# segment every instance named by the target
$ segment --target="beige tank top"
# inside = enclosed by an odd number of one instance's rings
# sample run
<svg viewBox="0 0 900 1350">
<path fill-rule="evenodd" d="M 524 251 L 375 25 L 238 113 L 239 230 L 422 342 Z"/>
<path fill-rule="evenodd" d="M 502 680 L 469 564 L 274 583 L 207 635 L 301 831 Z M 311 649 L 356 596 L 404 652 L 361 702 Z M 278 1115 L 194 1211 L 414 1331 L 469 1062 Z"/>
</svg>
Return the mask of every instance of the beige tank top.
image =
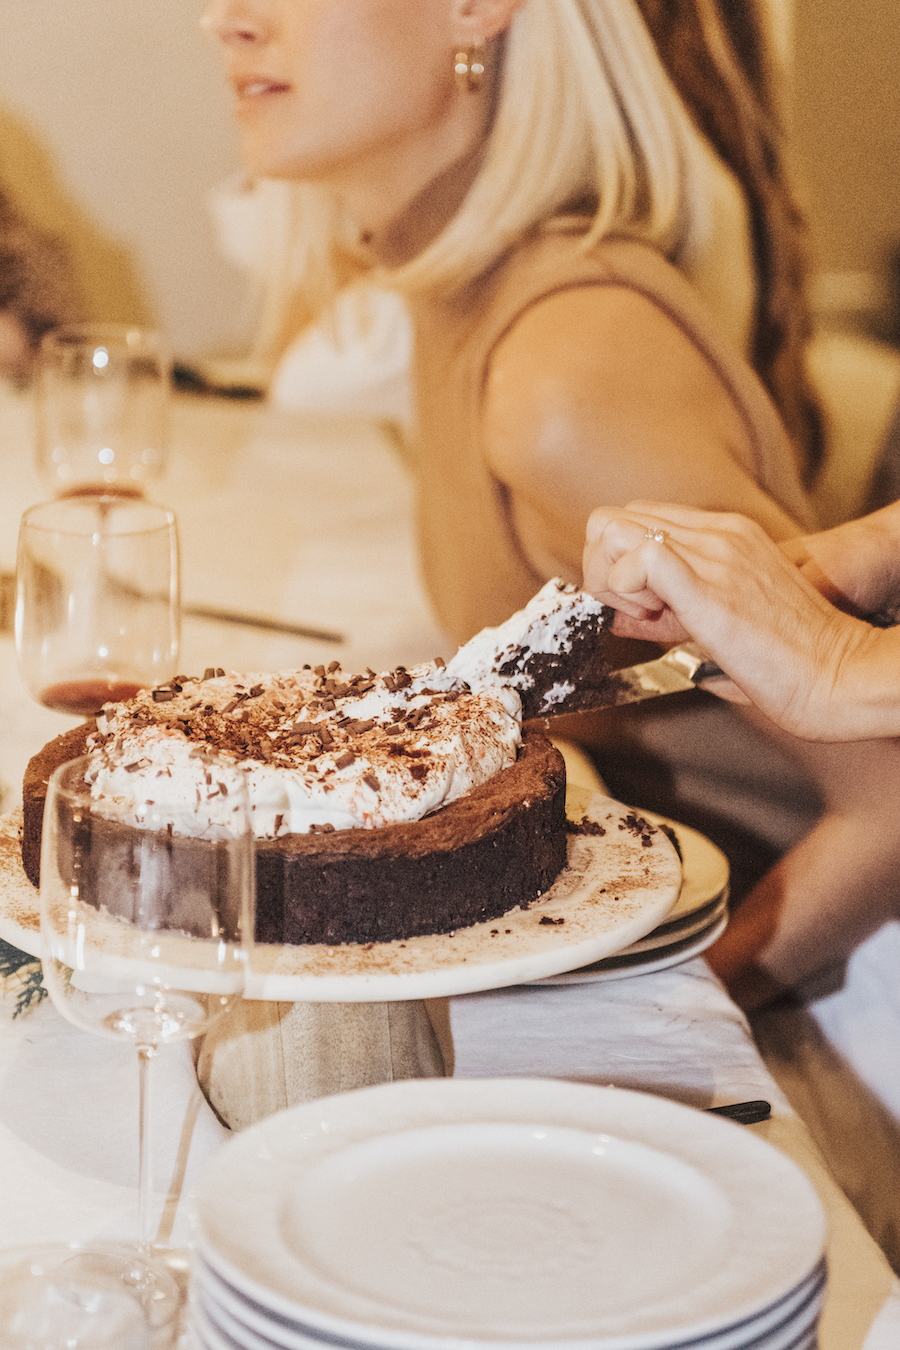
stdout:
<svg viewBox="0 0 900 1350">
<path fill-rule="evenodd" d="M 805 527 L 813 524 L 790 441 L 764 388 L 740 354 L 721 336 L 716 323 L 683 275 L 651 247 L 626 239 L 607 240 L 586 253 L 581 246 L 583 221 L 557 221 L 518 249 L 465 293 L 450 300 L 414 298 L 410 303 L 415 329 L 414 364 L 418 425 L 415 467 L 420 555 L 426 586 L 441 626 L 459 643 L 484 626 L 498 624 L 526 602 L 548 578 L 538 574 L 521 551 L 513 526 L 506 492 L 485 463 L 480 434 L 481 405 L 489 363 L 497 343 L 527 309 L 549 295 L 571 287 L 611 285 L 631 287 L 657 305 L 705 357 L 730 395 L 747 431 L 743 443 L 734 451 L 744 467 L 780 506 Z"/>
</svg>

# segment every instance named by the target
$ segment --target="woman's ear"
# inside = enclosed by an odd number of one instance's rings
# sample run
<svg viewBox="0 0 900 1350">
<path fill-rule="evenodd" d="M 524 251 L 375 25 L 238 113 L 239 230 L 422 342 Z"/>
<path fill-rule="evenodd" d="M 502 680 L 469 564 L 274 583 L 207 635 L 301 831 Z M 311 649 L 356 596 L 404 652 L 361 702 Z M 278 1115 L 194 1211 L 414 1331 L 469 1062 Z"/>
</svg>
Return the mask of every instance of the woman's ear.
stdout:
<svg viewBox="0 0 900 1350">
<path fill-rule="evenodd" d="M 488 41 L 506 31 L 516 13 L 524 5 L 524 0 L 454 0 L 454 20 L 458 36 L 457 40 L 464 45 L 477 41 Z"/>
</svg>

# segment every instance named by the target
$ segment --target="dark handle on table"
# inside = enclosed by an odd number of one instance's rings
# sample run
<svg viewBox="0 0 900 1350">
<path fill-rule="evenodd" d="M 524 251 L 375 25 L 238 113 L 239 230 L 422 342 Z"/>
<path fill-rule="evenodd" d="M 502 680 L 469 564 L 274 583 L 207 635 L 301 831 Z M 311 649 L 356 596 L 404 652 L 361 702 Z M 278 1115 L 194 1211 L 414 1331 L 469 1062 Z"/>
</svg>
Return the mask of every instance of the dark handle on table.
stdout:
<svg viewBox="0 0 900 1350">
<path fill-rule="evenodd" d="M 713 1108 L 706 1108 L 709 1113 L 718 1114 L 734 1120 L 742 1124 L 754 1124 L 768 1119 L 771 1114 L 771 1104 L 763 1099 L 725 1105 Z"/>
</svg>

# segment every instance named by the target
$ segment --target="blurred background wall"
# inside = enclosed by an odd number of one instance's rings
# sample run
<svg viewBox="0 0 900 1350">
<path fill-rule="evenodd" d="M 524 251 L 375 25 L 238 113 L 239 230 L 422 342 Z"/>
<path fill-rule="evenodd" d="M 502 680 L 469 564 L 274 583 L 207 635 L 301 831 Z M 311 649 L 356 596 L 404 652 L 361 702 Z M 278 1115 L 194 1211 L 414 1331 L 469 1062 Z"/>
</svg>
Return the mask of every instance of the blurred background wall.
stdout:
<svg viewBox="0 0 900 1350">
<path fill-rule="evenodd" d="M 246 280 L 217 254 L 207 204 L 209 190 L 237 167 L 237 145 L 217 58 L 197 29 L 202 0 L 3 0 L 0 33 L 0 183 L 37 222 L 62 234 L 69 242 L 88 310 L 95 317 L 151 321 L 168 331 L 178 354 L 185 357 L 239 353 L 252 328 L 253 304 Z M 782 45 L 791 49 L 791 113 L 797 164 L 812 230 L 817 302 L 830 321 L 884 334 L 897 332 L 893 261 L 900 244 L 900 1 L 888 0 L 770 0 Z"/>
<path fill-rule="evenodd" d="M 835 320 L 857 323 L 880 335 L 900 339 L 900 305 L 898 301 L 898 263 L 900 259 L 900 24 L 900 2 L 894 0 L 793 0 L 793 135 L 812 238 L 818 278 L 814 294 L 820 309 Z"/>
<path fill-rule="evenodd" d="M 197 355 L 239 347 L 249 332 L 251 314 L 245 279 L 217 255 L 206 199 L 209 190 L 237 167 L 237 140 L 229 114 L 230 99 L 212 46 L 198 29 L 202 0 L 3 0 L 0 9 L 0 184 L 27 215 L 67 240 L 89 318 L 153 322 L 168 332 L 178 355 Z"/>
</svg>

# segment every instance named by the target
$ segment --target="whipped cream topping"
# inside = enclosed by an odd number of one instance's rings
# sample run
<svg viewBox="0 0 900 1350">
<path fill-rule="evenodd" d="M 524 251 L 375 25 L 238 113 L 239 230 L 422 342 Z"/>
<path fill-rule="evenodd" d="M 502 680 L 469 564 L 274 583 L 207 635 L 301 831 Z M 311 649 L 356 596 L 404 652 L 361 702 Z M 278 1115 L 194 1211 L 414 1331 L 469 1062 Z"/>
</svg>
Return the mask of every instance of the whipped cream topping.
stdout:
<svg viewBox="0 0 900 1350">
<path fill-rule="evenodd" d="M 539 716 L 552 711 L 577 692 L 574 684 L 565 677 L 565 656 L 571 652 L 575 634 L 583 630 L 595 635 L 605 622 L 610 611 L 587 593 L 558 579 L 552 579 L 526 605 L 498 627 L 483 629 L 465 644 L 447 664 L 447 675 L 482 688 L 512 687 L 524 695 L 538 688 L 539 694 L 534 707 L 528 706 L 527 716 Z M 552 679 L 552 672 L 560 674 L 561 678 Z"/>
<path fill-rule="evenodd" d="M 225 793 L 198 754 L 220 755 L 240 766 L 248 783 L 255 838 L 266 839 L 331 829 L 370 828 L 419 819 L 461 797 L 515 761 L 520 743 L 523 699 L 530 716 L 550 710 L 574 691 L 571 682 L 558 678 L 576 631 L 597 630 L 607 611 L 584 592 L 556 580 L 548 583 L 524 609 L 499 627 L 481 631 L 451 659 L 379 674 L 344 675 L 338 663 L 276 674 L 237 674 L 208 669 L 202 678 L 178 677 L 167 685 L 104 708 L 88 747 L 95 760 L 92 775 L 93 795 L 107 799 L 114 814 L 141 820 L 140 803 L 152 800 L 164 776 L 167 802 L 174 799 L 173 824 L 181 833 L 213 833 L 227 820 Z"/>
<path fill-rule="evenodd" d="M 474 689 L 448 676 L 442 662 L 413 668 L 345 677 L 338 665 L 268 675 L 207 672 L 203 679 L 181 678 L 126 702 L 106 705 L 89 746 L 95 760 L 92 776 L 93 794 L 119 804 L 151 800 L 160 775 L 175 781 L 165 789 L 179 806 L 174 823 L 180 832 L 206 833 L 220 825 L 225 803 L 217 783 L 196 752 L 212 752 L 240 764 L 248 783 L 255 838 L 266 839 L 321 830 L 372 827 L 418 819 L 459 797 L 515 761 L 521 738 L 519 697 L 512 689 Z"/>
</svg>

